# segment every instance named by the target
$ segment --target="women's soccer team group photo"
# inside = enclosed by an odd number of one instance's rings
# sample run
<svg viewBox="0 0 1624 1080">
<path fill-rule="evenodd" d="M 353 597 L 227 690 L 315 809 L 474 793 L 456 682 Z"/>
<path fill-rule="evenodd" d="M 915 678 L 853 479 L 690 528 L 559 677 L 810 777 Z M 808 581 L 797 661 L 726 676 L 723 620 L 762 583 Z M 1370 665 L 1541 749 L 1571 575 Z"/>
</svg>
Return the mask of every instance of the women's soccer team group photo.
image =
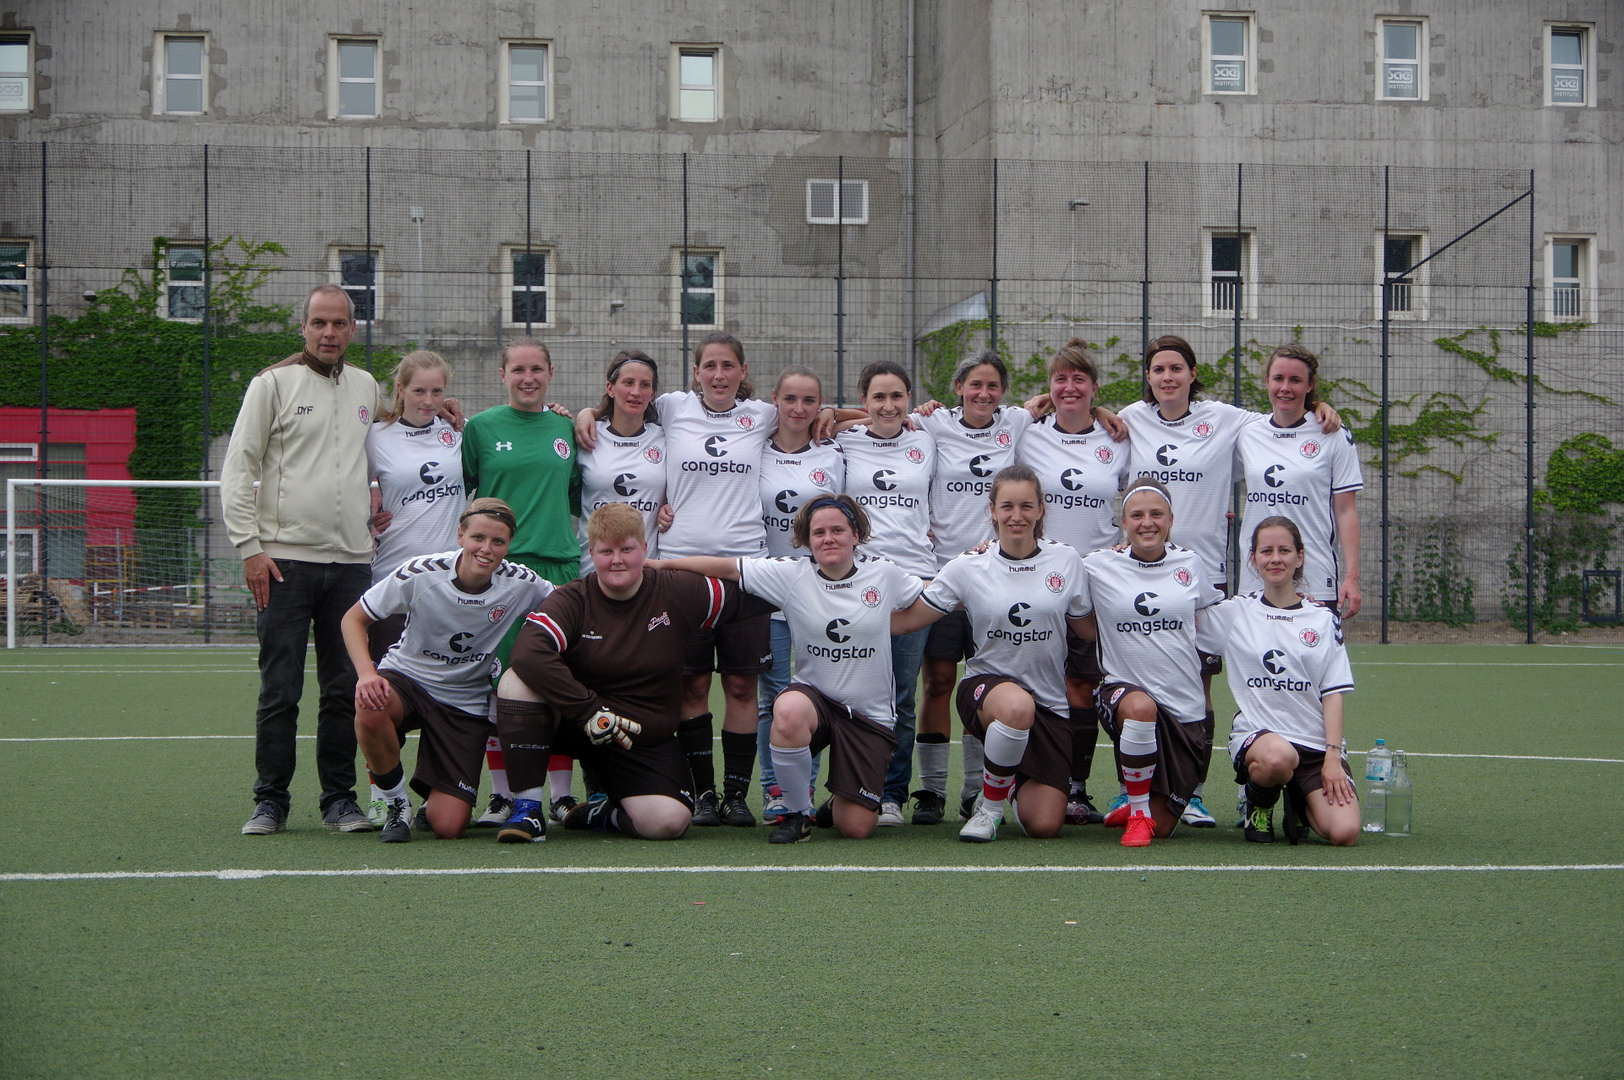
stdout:
<svg viewBox="0 0 1624 1080">
<path fill-rule="evenodd" d="M 511 339 L 492 360 L 508 401 L 464 420 L 446 360 L 430 350 L 407 352 L 384 387 L 343 359 L 356 323 L 348 293 L 321 285 L 305 301 L 303 350 L 251 380 L 221 475 L 224 518 L 258 611 L 260 675 L 252 836 L 287 828 L 305 653 L 313 640 L 320 693 L 316 746 L 324 826 L 396 842 L 489 829 L 502 844 L 545 841 L 549 825 L 665 841 L 697 827 L 756 827 L 759 807 L 772 845 L 956 822 L 964 842 L 994 842 L 1002 826 L 1039 838 L 1090 825 L 1135 848 L 1224 819 L 1254 843 L 1309 836 L 1343 847 L 1357 842 L 1361 815 L 1344 748 L 1344 697 L 1354 686 L 1340 621 L 1359 612 L 1359 459 L 1338 414 L 1317 396 L 1317 356 L 1295 343 L 1273 349 L 1263 372 L 1268 414 L 1203 398 L 1196 353 L 1181 336 L 1155 337 L 1145 351 L 1143 397 L 1115 413 L 1094 403 L 1100 377 L 1086 342 L 1073 337 L 1051 353 L 1046 391 L 1026 402 L 1006 402 L 1011 376 L 996 350 L 977 351 L 956 365 L 950 402 L 919 401 L 906 366 L 880 359 L 859 373 L 860 408 L 834 408 L 812 369 L 752 370 L 737 336 L 705 335 L 675 373 L 633 348 L 608 359 L 600 400 L 575 412 L 548 400 L 555 363 L 542 340 Z M 1226 678 L 1236 705 L 1220 775 L 1214 776 L 1213 678 Z M 1115 751 L 1109 769 L 1093 761 L 1102 730 Z M 1245 510 L 1232 521 L 1233 481 L 1245 480 Z M 948 790 L 956 730 L 963 783 Z M 418 734 L 411 775 L 402 756 L 410 732 Z M 357 748 L 371 786 L 359 792 Z M 1240 566 L 1228 565 L 1233 527 Z"/>
</svg>

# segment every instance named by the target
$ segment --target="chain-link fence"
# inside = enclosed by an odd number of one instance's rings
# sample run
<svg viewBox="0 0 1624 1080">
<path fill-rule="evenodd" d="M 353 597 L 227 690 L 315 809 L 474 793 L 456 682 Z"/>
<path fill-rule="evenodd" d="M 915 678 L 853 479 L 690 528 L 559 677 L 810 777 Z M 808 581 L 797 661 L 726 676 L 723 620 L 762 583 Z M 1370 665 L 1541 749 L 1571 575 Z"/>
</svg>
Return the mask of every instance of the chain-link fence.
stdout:
<svg viewBox="0 0 1624 1080">
<path fill-rule="evenodd" d="M 0 143 L 0 406 L 0 476 L 213 479 L 247 377 L 298 348 L 296 306 L 315 283 L 342 283 L 364 318 L 349 357 L 382 375 L 416 343 L 444 353 L 458 372 L 450 389 L 471 413 L 505 399 L 494 373 L 500 341 L 528 332 L 547 341 L 558 371 L 550 395 L 573 408 L 595 402 L 612 353 L 638 347 L 660 360 L 668 388 L 685 379 L 688 344 L 717 326 L 743 337 L 759 383 L 792 362 L 820 372 L 828 399 L 854 402 L 857 371 L 872 359 L 901 359 L 918 373 L 922 394 L 946 395 L 950 368 L 966 350 L 994 342 L 1012 362 L 1020 394 L 1040 386 L 1045 355 L 1075 334 L 1095 343 L 1109 402 L 1137 397 L 1142 342 L 1166 332 L 1187 336 L 1204 362 L 1209 395 L 1266 411 L 1260 368 L 1272 345 L 1297 339 L 1320 355 L 1327 396 L 1353 427 L 1365 466 L 1361 560 L 1368 613 L 1389 622 L 1504 620 L 1531 629 L 1617 617 L 1614 543 L 1621 457 L 1620 291 L 1597 289 L 1590 241 L 1543 227 L 1530 172 L 1199 164 L 419 151 L 355 148 L 167 147 Z M 252 629 L 212 593 L 241 573 L 200 495 L 143 491 L 121 529 L 198 531 L 199 562 L 179 560 L 211 596 L 201 634 Z M 38 574 L 31 641 L 79 628 L 50 614 L 56 570 L 89 563 L 73 554 L 72 521 L 28 505 L 26 571 Z M 134 434 L 101 439 L 86 418 L 133 409 Z M 121 589 L 186 586 L 187 582 L 141 582 L 139 553 L 119 560 Z"/>
</svg>

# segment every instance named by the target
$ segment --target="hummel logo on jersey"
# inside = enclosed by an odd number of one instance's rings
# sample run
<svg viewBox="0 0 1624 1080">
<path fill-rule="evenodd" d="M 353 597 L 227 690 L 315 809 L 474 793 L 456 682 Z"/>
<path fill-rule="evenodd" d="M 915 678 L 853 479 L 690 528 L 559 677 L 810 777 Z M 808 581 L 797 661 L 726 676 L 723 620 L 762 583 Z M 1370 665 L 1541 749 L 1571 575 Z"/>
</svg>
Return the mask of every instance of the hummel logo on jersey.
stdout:
<svg viewBox="0 0 1624 1080">
<path fill-rule="evenodd" d="M 798 499 L 798 492 L 786 489 L 778 492 L 774 499 L 774 504 L 779 511 L 787 515 L 795 513 L 796 509 L 791 500 Z"/>
<path fill-rule="evenodd" d="M 976 476 L 983 477 L 990 475 L 993 470 L 985 464 L 991 459 L 991 455 L 980 455 L 971 459 L 968 466 L 971 473 Z"/>
<path fill-rule="evenodd" d="M 1279 650 L 1269 650 L 1262 656 L 1262 663 L 1265 669 L 1272 674 L 1282 674 L 1285 670 L 1285 666 L 1281 661 L 1286 654 Z"/>
<path fill-rule="evenodd" d="M 465 632 L 459 632 L 451 637 L 448 642 L 448 647 L 453 653 L 462 654 L 468 652 L 470 647 L 465 643 L 473 638 L 473 634 Z"/>
<path fill-rule="evenodd" d="M 894 471 L 886 469 L 876 471 L 871 480 L 877 489 L 886 491 L 895 490 L 896 484 L 893 479 L 896 475 Z"/>
<path fill-rule="evenodd" d="M 1074 491 L 1079 490 L 1084 486 L 1081 481 L 1084 474 L 1080 469 L 1066 469 L 1061 476 L 1061 484 L 1068 490 Z"/>
<path fill-rule="evenodd" d="M 651 632 L 657 627 L 663 625 L 668 626 L 672 625 L 668 612 L 663 611 L 657 616 L 651 619 L 647 626 L 646 630 Z"/>
<path fill-rule="evenodd" d="M 444 478 L 441 474 L 434 473 L 430 470 L 438 468 L 440 463 L 431 461 L 423 464 L 420 468 L 419 474 L 421 482 L 426 486 L 433 486 L 441 483 Z"/>
<path fill-rule="evenodd" d="M 630 484 L 637 479 L 636 474 L 622 473 L 615 477 L 612 486 L 616 493 L 625 497 L 636 495 L 637 489 Z"/>
<path fill-rule="evenodd" d="M 723 457 L 727 454 L 724 446 L 728 437 L 720 435 L 712 435 L 705 440 L 704 449 L 709 456 L 716 457 Z"/>
<path fill-rule="evenodd" d="M 1161 465 L 1170 466 L 1177 464 L 1178 459 L 1174 453 L 1178 448 L 1176 444 L 1165 444 L 1156 450 L 1156 459 Z"/>
<path fill-rule="evenodd" d="M 1263 474 L 1265 483 L 1270 487 L 1277 488 L 1283 485 L 1284 481 L 1280 479 L 1280 475 L 1284 470 L 1284 465 L 1280 464 L 1276 464 L 1268 467 Z"/>
<path fill-rule="evenodd" d="M 849 620 L 837 618 L 830 621 L 826 627 L 826 636 L 834 643 L 841 644 L 850 641 L 850 635 L 844 632 L 843 628 L 849 625 Z"/>
<path fill-rule="evenodd" d="M 1022 614 L 1030 609 L 1030 605 L 1023 602 L 1017 602 L 1008 610 L 1007 617 L 1012 626 L 1023 627 L 1030 625 L 1031 619 Z"/>
<path fill-rule="evenodd" d="M 494 448 L 496 452 L 507 451 L 511 451 L 515 445 L 511 441 L 507 442 L 497 441 Z"/>
<path fill-rule="evenodd" d="M 1158 594 L 1150 592 L 1139 593 L 1134 602 L 1135 610 L 1140 614 L 1147 617 L 1157 615 L 1160 610 L 1159 606 L 1153 602 L 1158 598 Z"/>
</svg>

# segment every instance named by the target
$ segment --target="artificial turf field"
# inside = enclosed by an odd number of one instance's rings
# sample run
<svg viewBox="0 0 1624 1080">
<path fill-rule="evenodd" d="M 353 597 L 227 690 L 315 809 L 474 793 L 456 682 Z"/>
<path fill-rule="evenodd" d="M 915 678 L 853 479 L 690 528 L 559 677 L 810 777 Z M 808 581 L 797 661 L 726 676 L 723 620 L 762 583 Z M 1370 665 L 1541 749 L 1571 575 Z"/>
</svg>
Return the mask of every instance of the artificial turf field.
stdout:
<svg viewBox="0 0 1624 1080">
<path fill-rule="evenodd" d="M 238 835 L 251 807 L 254 661 L 246 650 L 113 649 L 19 650 L 0 657 L 0 1077 L 912 1077 L 1620 1077 L 1624 1066 L 1624 647 L 1355 646 L 1348 745 L 1362 751 L 1379 735 L 1411 754 L 1416 834 L 1336 848 L 1247 845 L 1233 827 L 1226 758 L 1213 765 L 1210 802 L 1221 823 L 1131 852 L 1099 826 L 1036 842 L 1007 823 L 993 845 L 960 844 L 955 825 L 884 830 L 874 839 L 768 847 L 765 828 L 700 830 L 666 845 L 553 829 L 545 845 L 499 846 L 491 833 L 383 847 L 374 834 L 330 834 L 319 826 L 312 741 L 304 740 L 288 833 L 261 838 Z M 1100 751 L 1093 788 L 1109 794 L 1109 750 Z M 1230 698 L 1216 686 L 1222 738 Z"/>
</svg>

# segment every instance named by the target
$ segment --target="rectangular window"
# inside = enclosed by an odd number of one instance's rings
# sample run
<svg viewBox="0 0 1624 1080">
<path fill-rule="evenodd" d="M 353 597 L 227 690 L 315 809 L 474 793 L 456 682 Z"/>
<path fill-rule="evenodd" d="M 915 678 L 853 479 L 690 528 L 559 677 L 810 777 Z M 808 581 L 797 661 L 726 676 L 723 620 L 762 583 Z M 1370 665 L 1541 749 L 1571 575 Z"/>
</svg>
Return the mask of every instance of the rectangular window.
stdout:
<svg viewBox="0 0 1624 1080">
<path fill-rule="evenodd" d="M 675 118 L 679 120 L 701 122 L 715 121 L 719 118 L 720 60 L 719 48 L 714 47 L 677 46 L 677 77 Z"/>
<path fill-rule="evenodd" d="M 1549 284 L 1547 308 L 1551 321 L 1566 322 L 1585 320 L 1589 314 L 1588 294 L 1593 273 L 1589 265 L 1591 248 L 1590 237 L 1548 237 L 1547 246 L 1547 280 Z"/>
<path fill-rule="evenodd" d="M 377 272 L 381 259 L 381 250 L 373 249 L 370 254 L 364 249 L 334 248 L 331 253 L 330 276 L 333 283 L 341 286 L 354 303 L 356 324 L 376 321 L 381 315 L 381 281 Z"/>
<path fill-rule="evenodd" d="M 846 180 L 842 182 L 835 178 L 822 179 L 808 179 L 807 184 L 807 223 L 812 224 L 866 225 L 868 221 L 868 180 Z M 837 194 L 837 188 L 845 189 Z"/>
<path fill-rule="evenodd" d="M 32 78 L 31 41 L 29 37 L 16 35 L 0 35 L 0 112 L 26 112 L 32 110 Z"/>
<path fill-rule="evenodd" d="M 30 287 L 31 277 L 31 245 L 28 241 L 0 240 L 0 322 L 27 323 L 32 316 Z"/>
<path fill-rule="evenodd" d="M 1254 317 L 1256 310 L 1256 277 L 1254 235 L 1248 231 L 1238 234 L 1233 230 L 1215 230 L 1208 231 L 1206 239 L 1204 277 L 1206 282 L 1203 314 L 1209 316 L 1233 316 L 1240 304 L 1242 317 Z"/>
<path fill-rule="evenodd" d="M 1426 27 L 1423 21 L 1389 19 L 1378 19 L 1377 30 L 1379 53 L 1377 97 L 1384 100 L 1426 100 L 1426 58 L 1427 42 Z"/>
<path fill-rule="evenodd" d="M 528 252 L 522 245 L 503 249 L 503 290 L 506 297 L 504 319 L 506 325 L 520 327 L 545 327 L 550 325 L 551 308 L 550 297 L 553 262 L 551 249 L 532 246 Z"/>
<path fill-rule="evenodd" d="M 330 70 L 334 73 L 330 85 L 332 96 L 330 115 L 335 118 L 369 118 L 379 116 L 378 42 L 374 40 L 332 39 L 330 54 Z"/>
<path fill-rule="evenodd" d="M 1546 105 L 1585 106 L 1594 103 L 1593 80 L 1594 61 L 1591 52 L 1593 35 L 1589 26 L 1553 25 L 1547 27 L 1545 46 L 1547 71 L 1546 86 Z"/>
<path fill-rule="evenodd" d="M 165 306 L 164 317 L 179 321 L 199 321 L 205 316 L 205 293 L 203 281 L 204 249 L 202 245 L 170 244 L 165 251 L 165 286 L 161 294 Z"/>
<path fill-rule="evenodd" d="M 505 51 L 506 75 L 503 83 L 506 96 L 503 113 L 504 122 L 524 123 L 545 121 L 550 118 L 549 69 L 549 45 L 543 42 L 508 42 Z"/>
<path fill-rule="evenodd" d="M 1391 318 L 1419 320 L 1428 318 L 1427 305 L 1426 267 L 1413 270 L 1427 255 L 1425 234 L 1390 234 L 1385 237 L 1379 232 L 1376 239 L 1379 261 L 1374 315 L 1378 320 L 1382 314 L 1382 281 L 1389 283 L 1387 298 Z"/>
<path fill-rule="evenodd" d="M 162 56 L 161 87 L 162 96 L 157 111 L 167 114 L 200 114 L 206 111 L 206 42 L 202 36 L 161 35 Z"/>
<path fill-rule="evenodd" d="M 1205 92 L 1215 94 L 1249 94 L 1255 92 L 1252 79 L 1251 60 L 1254 49 L 1252 16 L 1229 13 L 1210 13 L 1205 16 L 1205 42 L 1207 47 Z"/>
<path fill-rule="evenodd" d="M 721 297 L 722 253 L 717 250 L 702 251 L 689 248 L 685 257 L 680 248 L 675 251 L 679 277 L 678 324 L 698 328 L 713 328 L 721 326 Z"/>
</svg>

